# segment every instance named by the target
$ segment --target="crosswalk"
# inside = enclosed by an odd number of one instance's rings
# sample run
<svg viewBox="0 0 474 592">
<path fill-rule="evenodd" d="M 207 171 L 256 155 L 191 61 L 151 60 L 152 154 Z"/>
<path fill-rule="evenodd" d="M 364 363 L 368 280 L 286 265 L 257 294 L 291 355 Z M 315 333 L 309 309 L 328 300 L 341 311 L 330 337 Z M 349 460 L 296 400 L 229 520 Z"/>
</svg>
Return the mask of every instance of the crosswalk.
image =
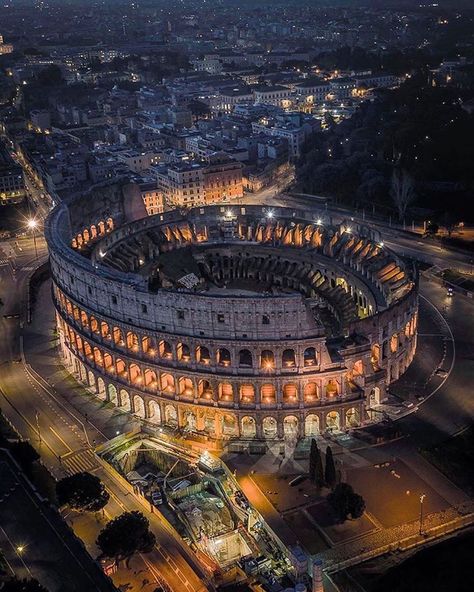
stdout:
<svg viewBox="0 0 474 592">
<path fill-rule="evenodd" d="M 94 453 L 89 449 L 72 452 L 63 456 L 62 457 L 61 462 L 65 471 L 69 475 L 73 475 L 82 472 L 92 472 L 100 466 Z"/>
<path fill-rule="evenodd" d="M 9 260 L 7 259 L 0 259 L 0 266 L 8 265 L 9 264 Z"/>
</svg>

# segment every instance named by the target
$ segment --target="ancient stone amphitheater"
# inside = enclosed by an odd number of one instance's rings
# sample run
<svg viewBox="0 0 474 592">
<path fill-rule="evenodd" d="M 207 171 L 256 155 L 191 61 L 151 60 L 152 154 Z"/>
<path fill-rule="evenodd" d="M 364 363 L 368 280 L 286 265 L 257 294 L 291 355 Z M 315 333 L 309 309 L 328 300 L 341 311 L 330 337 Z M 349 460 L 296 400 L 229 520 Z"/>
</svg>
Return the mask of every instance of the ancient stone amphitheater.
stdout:
<svg viewBox="0 0 474 592">
<path fill-rule="evenodd" d="M 417 312 L 417 279 L 411 267 L 383 245 L 373 229 L 327 216 L 319 220 L 310 212 L 257 206 L 214 206 L 147 216 L 135 186 L 110 185 L 60 205 L 51 213 L 46 227 L 62 356 L 67 369 L 98 396 L 152 424 L 162 424 L 203 437 L 225 440 L 300 438 L 328 431 L 336 432 L 381 419 L 378 407 L 389 383 L 397 379 L 411 362 L 416 348 Z"/>
</svg>

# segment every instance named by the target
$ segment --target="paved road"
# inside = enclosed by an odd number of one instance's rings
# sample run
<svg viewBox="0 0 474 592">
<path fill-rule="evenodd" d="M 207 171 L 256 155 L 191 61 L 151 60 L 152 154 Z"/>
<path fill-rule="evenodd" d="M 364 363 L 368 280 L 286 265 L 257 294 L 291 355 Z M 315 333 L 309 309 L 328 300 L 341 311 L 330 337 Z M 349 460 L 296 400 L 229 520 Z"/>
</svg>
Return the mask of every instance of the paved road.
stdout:
<svg viewBox="0 0 474 592">
<path fill-rule="evenodd" d="M 121 478 L 105 464 L 100 463 L 90 449 L 89 443 L 99 443 L 113 437 L 114 433 L 104 433 L 72 407 L 64 393 L 64 397 L 42 380 L 29 365 L 22 362 L 22 340 L 27 354 L 32 354 L 32 349 L 36 350 L 35 361 L 42 360 L 45 365 L 55 365 L 56 361 L 51 347 L 54 336 L 50 333 L 50 340 L 37 330 L 45 321 L 51 330 L 52 312 L 51 306 L 47 314 L 37 314 L 42 323 L 24 328 L 24 340 L 20 339 L 20 320 L 15 318 L 1 318 L 0 361 L 1 366 L 0 381 L 1 408 L 25 439 L 30 439 L 40 452 L 44 462 L 58 477 L 82 470 L 92 470 L 104 481 L 111 495 L 107 510 L 111 517 L 126 511 L 137 510 L 145 513 L 157 538 L 157 548 L 147 556 L 150 571 L 156 570 L 161 573 L 173 590 L 186 590 L 190 592 L 206 589 L 204 577 L 195 558 L 176 534 L 158 514 L 151 514 L 149 504 L 137 498 L 126 481 Z M 21 261 L 29 264 L 21 266 L 16 262 L 16 278 L 10 264 L 0 267 L 1 296 L 3 300 L 2 314 L 9 316 L 19 312 L 19 296 L 25 285 L 27 270 L 30 266 L 32 247 L 22 250 Z M 71 389 L 71 383 L 61 384 Z M 9 251 L 5 244 L 2 251 Z"/>
<path fill-rule="evenodd" d="M 113 591 L 114 587 L 105 577 L 100 567 L 92 563 L 90 557 L 59 516 L 35 494 L 24 477 L 5 452 L 0 451 L 0 545 L 10 570 L 21 578 L 37 577 L 51 592 Z"/>
</svg>

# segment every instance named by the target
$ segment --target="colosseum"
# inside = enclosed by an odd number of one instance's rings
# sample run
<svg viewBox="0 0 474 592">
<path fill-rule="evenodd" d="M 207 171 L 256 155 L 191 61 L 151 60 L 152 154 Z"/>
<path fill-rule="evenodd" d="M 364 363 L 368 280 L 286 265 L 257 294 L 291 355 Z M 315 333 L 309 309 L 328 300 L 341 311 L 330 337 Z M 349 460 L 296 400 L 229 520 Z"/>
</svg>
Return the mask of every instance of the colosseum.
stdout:
<svg viewBox="0 0 474 592">
<path fill-rule="evenodd" d="M 144 419 L 146 426 L 162 425 L 219 442 L 303 438 L 321 433 L 343 431 L 381 418 L 376 409 L 391 382 L 397 379 L 411 363 L 416 347 L 418 297 L 416 272 L 383 244 L 374 229 L 328 216 L 318 220 L 307 211 L 259 206 L 217 205 L 148 216 L 136 186 L 115 184 L 95 189 L 86 195 L 62 203 L 53 210 L 46 224 L 61 353 L 66 368 L 99 397 Z"/>
</svg>

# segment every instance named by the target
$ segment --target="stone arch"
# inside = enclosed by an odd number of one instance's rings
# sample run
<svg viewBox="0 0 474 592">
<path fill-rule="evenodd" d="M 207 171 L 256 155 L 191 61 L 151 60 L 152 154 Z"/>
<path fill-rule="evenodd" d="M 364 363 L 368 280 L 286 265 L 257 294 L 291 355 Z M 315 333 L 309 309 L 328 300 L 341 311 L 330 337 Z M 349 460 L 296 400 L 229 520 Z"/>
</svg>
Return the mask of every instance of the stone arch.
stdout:
<svg viewBox="0 0 474 592">
<path fill-rule="evenodd" d="M 89 326 L 89 322 L 88 315 L 85 313 L 86 312 L 81 310 L 80 313 L 80 317 L 81 323 L 84 328 L 88 328 Z"/>
<path fill-rule="evenodd" d="M 364 372 L 363 361 L 360 359 L 356 361 L 353 366 L 353 376 L 363 376 Z"/>
<path fill-rule="evenodd" d="M 90 241 L 90 233 L 88 228 L 84 229 L 82 234 L 84 242 L 87 243 Z"/>
<path fill-rule="evenodd" d="M 104 369 L 108 372 L 109 372 L 113 371 L 114 363 L 112 356 L 107 352 L 105 352 L 103 356 L 103 363 Z"/>
<path fill-rule="evenodd" d="M 241 436 L 244 438 L 256 438 L 256 423 L 255 418 L 248 416 L 244 416 L 241 421 Z"/>
<path fill-rule="evenodd" d="M 332 431 L 339 430 L 341 425 L 340 422 L 340 413 L 337 411 L 330 411 L 326 416 L 326 428 L 330 431 Z"/>
<path fill-rule="evenodd" d="M 90 330 L 95 333 L 98 334 L 100 333 L 99 324 L 98 320 L 93 316 L 90 316 L 89 322 L 90 324 Z"/>
<path fill-rule="evenodd" d="M 260 367 L 264 369 L 269 370 L 273 369 L 275 366 L 275 359 L 273 351 L 269 350 L 264 350 L 261 352 L 260 359 Z"/>
<path fill-rule="evenodd" d="M 356 427 L 360 425 L 360 415 L 359 410 L 355 407 L 351 407 L 346 410 L 345 415 L 345 425 L 349 427 Z"/>
<path fill-rule="evenodd" d="M 138 351 L 139 347 L 139 340 L 137 334 L 133 332 L 129 331 L 126 336 L 126 344 L 128 349 L 132 351 Z"/>
<path fill-rule="evenodd" d="M 94 239 L 96 238 L 98 233 L 97 232 L 97 228 L 93 223 L 90 228 L 90 234 L 92 239 Z"/>
<path fill-rule="evenodd" d="M 304 361 L 304 365 L 305 367 L 309 367 L 317 365 L 317 362 L 316 351 L 314 347 L 309 347 L 305 349 L 303 357 Z"/>
<path fill-rule="evenodd" d="M 183 414 L 183 428 L 187 431 L 191 432 L 195 432 L 197 424 L 196 415 L 193 411 L 189 410 L 186 410 Z"/>
<path fill-rule="evenodd" d="M 253 385 L 249 383 L 245 383 L 240 385 L 239 390 L 239 396 L 241 403 L 246 404 L 255 404 L 255 389 Z"/>
<path fill-rule="evenodd" d="M 121 389 L 119 393 L 120 397 L 120 407 L 127 411 L 131 412 L 132 408 L 131 399 L 130 394 L 125 389 Z"/>
<path fill-rule="evenodd" d="M 127 373 L 127 368 L 125 363 L 122 359 L 118 358 L 117 358 L 115 362 L 115 365 L 117 376 L 125 377 Z"/>
<path fill-rule="evenodd" d="M 274 384 L 270 383 L 262 384 L 260 392 L 261 394 L 261 403 L 268 405 L 276 405 L 276 390 Z"/>
<path fill-rule="evenodd" d="M 152 388 L 156 388 L 157 384 L 157 379 L 156 372 L 150 368 L 146 368 L 144 372 L 144 382 L 145 386 L 149 386 Z"/>
<path fill-rule="evenodd" d="M 223 436 L 236 436 L 238 431 L 238 426 L 236 417 L 233 415 L 225 413 L 220 417 L 222 432 Z"/>
<path fill-rule="evenodd" d="M 96 389 L 96 384 L 95 377 L 92 371 L 90 370 L 88 370 L 87 375 L 87 380 L 88 386 L 94 389 Z"/>
<path fill-rule="evenodd" d="M 317 400 L 318 398 L 318 387 L 316 382 L 308 382 L 304 387 L 303 395 L 305 404 L 306 403 L 311 403 Z"/>
<path fill-rule="evenodd" d="M 100 377 L 98 377 L 97 380 L 97 392 L 100 398 L 106 399 L 106 389 L 104 380 Z"/>
<path fill-rule="evenodd" d="M 224 401 L 232 401 L 233 399 L 233 387 L 231 383 L 227 382 L 221 382 L 223 383 L 219 383 L 218 387 L 219 395 L 219 400 Z"/>
<path fill-rule="evenodd" d="M 226 348 L 219 348 L 217 351 L 217 364 L 224 367 L 229 367 L 231 364 L 231 356 L 230 351 Z"/>
<path fill-rule="evenodd" d="M 106 232 L 110 232 L 113 230 L 114 226 L 114 222 L 112 218 L 110 217 L 108 218 L 107 218 L 105 223 L 106 227 Z"/>
<path fill-rule="evenodd" d="M 326 396 L 329 398 L 335 397 L 338 395 L 339 391 L 338 385 L 336 380 L 334 379 L 329 379 L 326 386 Z"/>
<path fill-rule="evenodd" d="M 151 422 L 156 423 L 161 423 L 161 410 L 159 404 L 155 401 L 150 401 L 148 404 L 148 418 Z"/>
<path fill-rule="evenodd" d="M 298 436 L 298 427 L 299 423 L 297 417 L 293 415 L 289 415 L 284 418 L 283 425 L 283 432 L 285 437 L 293 439 Z"/>
<path fill-rule="evenodd" d="M 213 389 L 210 383 L 207 379 L 200 379 L 198 385 L 198 396 L 204 399 L 209 400 L 213 399 Z"/>
<path fill-rule="evenodd" d="M 178 381 L 179 387 L 179 393 L 181 396 L 188 397 L 193 397 L 194 395 L 194 385 L 192 379 L 188 377 L 180 377 Z"/>
<path fill-rule="evenodd" d="M 166 404 L 168 405 L 165 405 L 164 413 L 164 417 L 165 423 L 175 428 L 178 424 L 178 417 L 176 407 L 170 404 Z"/>
<path fill-rule="evenodd" d="M 374 369 L 378 369 L 380 361 L 380 355 L 381 349 L 379 344 L 373 344 L 371 350 L 371 362 Z"/>
<path fill-rule="evenodd" d="M 124 346 L 125 344 L 123 333 L 121 329 L 119 327 L 115 326 L 113 329 L 113 340 L 115 344 L 120 346 Z"/>
<path fill-rule="evenodd" d="M 134 414 L 142 418 L 145 418 L 146 416 L 145 404 L 143 399 L 140 395 L 135 394 L 133 398 L 133 404 Z"/>
<path fill-rule="evenodd" d="M 101 321 L 100 326 L 100 332 L 103 339 L 109 339 L 111 338 L 109 325 L 105 321 Z"/>
<path fill-rule="evenodd" d="M 239 365 L 240 367 L 244 367 L 251 368 L 253 365 L 253 357 L 251 351 L 247 349 L 243 349 L 239 351 Z"/>
<path fill-rule="evenodd" d="M 308 414 L 305 419 L 305 436 L 310 437 L 317 436 L 320 432 L 320 424 L 319 417 L 315 414 Z"/>
<path fill-rule="evenodd" d="M 159 354 L 162 358 L 171 360 L 173 357 L 173 352 L 171 344 L 167 341 L 165 340 L 161 340 L 159 344 Z"/>
<path fill-rule="evenodd" d="M 196 359 L 199 363 L 207 365 L 209 365 L 211 360 L 211 357 L 209 349 L 205 346 L 198 346 L 196 349 Z"/>
<path fill-rule="evenodd" d="M 268 416 L 263 419 L 262 424 L 263 436 L 267 439 L 273 439 L 277 437 L 278 430 L 277 425 L 277 421 L 274 417 Z"/>
<path fill-rule="evenodd" d="M 101 350 L 97 347 L 94 347 L 93 349 L 94 363 L 98 366 L 102 368 L 103 366 L 103 358 Z"/>
<path fill-rule="evenodd" d="M 283 351 L 282 358 L 282 367 L 285 368 L 294 368 L 296 365 L 296 355 L 294 350 L 292 349 L 286 349 Z"/>
<path fill-rule="evenodd" d="M 133 383 L 138 384 L 142 382 L 142 375 L 140 367 L 135 363 L 131 363 L 129 367 L 129 371 L 130 381 L 133 385 Z"/>
<path fill-rule="evenodd" d="M 84 383 L 88 382 L 87 381 L 87 371 L 84 364 L 81 362 L 79 362 L 78 369 L 79 379 Z"/>
<path fill-rule="evenodd" d="M 141 339 L 141 347 L 143 352 L 146 353 L 152 353 L 151 348 L 151 341 L 150 337 L 145 335 Z"/>
<path fill-rule="evenodd" d="M 115 405 L 118 406 L 118 396 L 116 387 L 112 384 L 109 384 L 107 388 L 107 399 Z"/>
<path fill-rule="evenodd" d="M 174 378 L 171 374 L 167 373 L 161 373 L 160 378 L 160 386 L 162 391 L 166 393 L 174 393 L 175 391 L 175 382 Z"/>
<path fill-rule="evenodd" d="M 298 385 L 295 383 L 288 383 L 284 385 L 283 384 L 282 403 L 289 405 L 295 405 L 298 400 Z"/>
<path fill-rule="evenodd" d="M 189 346 L 185 343 L 179 342 L 176 347 L 177 357 L 178 360 L 186 362 L 189 362 L 191 358 L 191 354 Z"/>
<path fill-rule="evenodd" d="M 381 401 L 381 389 L 378 387 L 374 387 L 371 392 L 370 397 L 370 405 L 379 405 Z"/>
<path fill-rule="evenodd" d="M 98 232 L 101 236 L 105 234 L 105 223 L 102 219 L 98 224 Z"/>
</svg>

